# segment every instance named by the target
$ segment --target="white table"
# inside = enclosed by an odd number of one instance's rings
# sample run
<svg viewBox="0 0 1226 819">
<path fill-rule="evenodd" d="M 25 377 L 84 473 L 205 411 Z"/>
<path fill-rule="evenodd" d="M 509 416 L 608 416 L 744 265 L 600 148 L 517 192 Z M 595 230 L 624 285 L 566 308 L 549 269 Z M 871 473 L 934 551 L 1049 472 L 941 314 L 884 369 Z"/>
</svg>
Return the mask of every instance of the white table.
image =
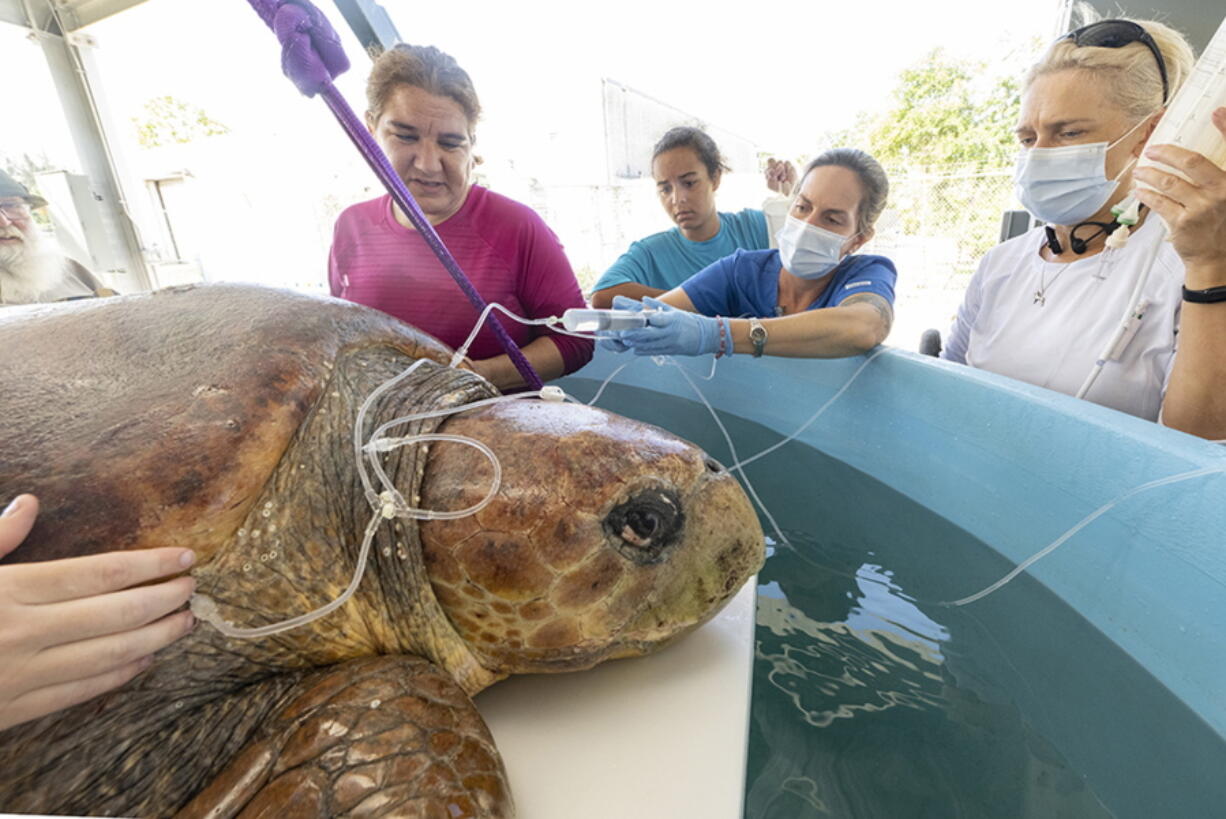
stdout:
<svg viewBox="0 0 1226 819">
<path fill-rule="evenodd" d="M 613 661 L 580 673 L 512 677 L 479 694 L 475 701 L 494 736 L 506 764 L 519 819 L 689 819 L 739 819 L 742 807 L 753 652 L 755 575 L 715 619 L 663 651 L 647 657 Z M 0 819 L 57 819 L 0 813 Z"/>
<path fill-rule="evenodd" d="M 672 646 L 648 657 L 610 662 L 582 673 L 512 677 L 479 694 L 475 701 L 491 730 L 504 759 L 520 819 L 675 819 L 679 817 L 738 819 L 742 810 L 753 653 L 755 576 L 714 620 Z"/>
</svg>

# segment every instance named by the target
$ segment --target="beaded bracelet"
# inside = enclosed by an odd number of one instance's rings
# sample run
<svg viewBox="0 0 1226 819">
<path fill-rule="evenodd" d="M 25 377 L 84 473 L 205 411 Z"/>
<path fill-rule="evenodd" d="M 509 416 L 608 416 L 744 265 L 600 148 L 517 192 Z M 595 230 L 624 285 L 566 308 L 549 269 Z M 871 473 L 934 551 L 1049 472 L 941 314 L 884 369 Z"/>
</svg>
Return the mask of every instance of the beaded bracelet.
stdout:
<svg viewBox="0 0 1226 819">
<path fill-rule="evenodd" d="M 719 334 L 719 339 L 718 348 L 714 358 L 720 358 L 728 353 L 728 338 L 729 332 L 726 324 L 726 320 L 721 317 L 717 316 L 715 318 L 717 323 Z"/>
</svg>

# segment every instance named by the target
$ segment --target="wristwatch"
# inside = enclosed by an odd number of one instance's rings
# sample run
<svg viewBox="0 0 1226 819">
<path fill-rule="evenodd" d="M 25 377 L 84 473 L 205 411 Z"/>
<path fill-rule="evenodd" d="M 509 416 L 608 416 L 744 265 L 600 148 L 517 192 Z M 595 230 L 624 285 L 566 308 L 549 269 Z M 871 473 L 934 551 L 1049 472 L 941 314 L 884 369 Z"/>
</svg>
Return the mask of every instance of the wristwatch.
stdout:
<svg viewBox="0 0 1226 819">
<path fill-rule="evenodd" d="M 760 357 L 763 353 L 768 336 L 767 330 L 759 319 L 752 317 L 749 321 L 750 327 L 749 334 L 749 338 L 753 345 L 753 357 Z"/>
</svg>

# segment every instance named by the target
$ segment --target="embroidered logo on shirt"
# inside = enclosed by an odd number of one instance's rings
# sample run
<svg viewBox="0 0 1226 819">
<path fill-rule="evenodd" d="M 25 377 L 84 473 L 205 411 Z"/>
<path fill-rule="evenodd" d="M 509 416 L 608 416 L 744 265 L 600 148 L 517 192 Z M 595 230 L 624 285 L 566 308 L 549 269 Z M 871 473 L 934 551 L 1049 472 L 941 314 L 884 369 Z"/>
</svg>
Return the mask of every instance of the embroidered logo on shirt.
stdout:
<svg viewBox="0 0 1226 819">
<path fill-rule="evenodd" d="M 872 284 L 872 280 L 863 280 L 861 281 L 849 283 L 845 285 L 844 290 L 852 289 L 852 288 L 868 286 Z"/>
</svg>

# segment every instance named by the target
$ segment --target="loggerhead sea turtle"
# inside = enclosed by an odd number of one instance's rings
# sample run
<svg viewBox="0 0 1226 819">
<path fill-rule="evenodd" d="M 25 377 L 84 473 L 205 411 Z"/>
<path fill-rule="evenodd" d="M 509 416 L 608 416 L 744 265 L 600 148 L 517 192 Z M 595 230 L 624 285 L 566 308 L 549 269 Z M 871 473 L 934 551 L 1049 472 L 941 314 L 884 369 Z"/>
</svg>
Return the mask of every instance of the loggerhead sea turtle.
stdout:
<svg viewBox="0 0 1226 819">
<path fill-rule="evenodd" d="M 511 673 L 581 670 L 607 659 L 645 654 L 710 618 L 760 565 L 765 554 L 761 529 L 737 481 L 699 449 L 657 428 L 579 405 L 516 400 L 410 425 L 398 434 L 446 430 L 492 445 L 503 467 L 502 487 L 491 504 L 473 516 L 452 520 L 387 520 L 375 537 L 366 575 L 349 603 L 306 626 L 263 639 L 230 639 L 204 623 L 160 653 L 150 669 L 117 692 L 0 734 L 0 810 L 150 816 L 510 816 L 514 812 L 501 761 L 469 696 Z M 376 311 L 350 304 L 254 287 L 217 285 L 0 313 L 0 499 L 28 491 L 40 496 L 44 510 L 29 538 L 7 560 L 29 561 L 172 544 L 196 549 L 198 590 L 215 600 L 226 620 L 244 627 L 281 621 L 334 599 L 349 581 L 370 509 L 357 480 L 351 433 L 358 406 L 371 391 L 417 358 L 428 361 L 375 404 L 370 417 L 380 422 L 428 407 L 458 406 L 497 393 L 475 374 L 445 367 L 449 351 L 436 341 Z M 423 509 L 463 510 L 488 494 L 492 469 L 484 455 L 465 445 L 437 443 L 395 450 L 385 462 L 397 489 Z"/>
</svg>

